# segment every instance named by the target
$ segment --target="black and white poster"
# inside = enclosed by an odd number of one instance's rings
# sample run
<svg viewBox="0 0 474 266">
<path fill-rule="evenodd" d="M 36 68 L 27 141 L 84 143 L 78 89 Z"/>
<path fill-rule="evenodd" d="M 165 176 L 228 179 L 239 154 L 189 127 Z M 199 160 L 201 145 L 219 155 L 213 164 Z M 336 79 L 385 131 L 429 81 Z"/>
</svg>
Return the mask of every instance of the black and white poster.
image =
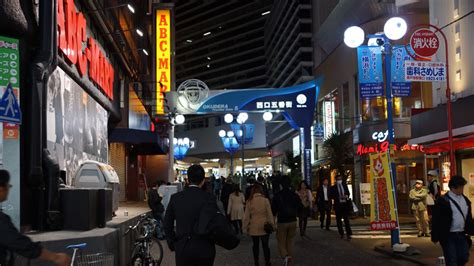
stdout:
<svg viewBox="0 0 474 266">
<path fill-rule="evenodd" d="M 93 99 L 59 67 L 52 73 L 48 82 L 47 103 L 47 141 L 48 149 L 57 159 L 61 170 L 66 170 L 67 174 L 67 184 L 70 185 L 77 169 L 85 160 L 92 160 L 107 163 L 108 157 L 107 128 L 108 112 Z"/>
</svg>

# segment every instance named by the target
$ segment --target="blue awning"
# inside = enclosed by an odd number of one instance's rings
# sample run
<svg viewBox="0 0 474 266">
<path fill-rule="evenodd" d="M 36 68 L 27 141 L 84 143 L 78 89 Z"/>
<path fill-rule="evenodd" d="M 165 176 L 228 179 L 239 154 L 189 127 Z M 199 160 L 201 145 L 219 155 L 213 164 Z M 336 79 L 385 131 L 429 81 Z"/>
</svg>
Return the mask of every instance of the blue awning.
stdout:
<svg viewBox="0 0 474 266">
<path fill-rule="evenodd" d="M 109 130 L 108 139 L 110 143 L 121 143 L 132 144 L 131 148 L 131 152 L 141 155 L 145 155 L 166 154 L 165 150 L 162 145 L 162 142 L 159 136 L 156 132 L 141 130 L 125 128 L 114 128 L 116 129 Z"/>
</svg>

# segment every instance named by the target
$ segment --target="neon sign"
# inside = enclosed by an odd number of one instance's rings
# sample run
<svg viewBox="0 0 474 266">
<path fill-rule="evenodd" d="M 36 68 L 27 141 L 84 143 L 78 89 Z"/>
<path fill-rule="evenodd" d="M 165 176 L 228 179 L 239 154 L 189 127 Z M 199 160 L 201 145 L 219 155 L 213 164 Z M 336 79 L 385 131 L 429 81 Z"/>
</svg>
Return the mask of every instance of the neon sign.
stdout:
<svg viewBox="0 0 474 266">
<path fill-rule="evenodd" d="M 385 142 L 378 143 L 370 146 L 366 146 L 362 144 L 358 144 L 356 154 L 360 156 L 365 154 L 383 152 L 387 151 L 389 148 L 389 142 L 387 141 L 383 141 Z M 424 147 L 421 145 L 411 145 L 405 144 L 401 146 L 395 145 L 393 146 L 395 151 L 415 151 L 424 152 Z"/>
<path fill-rule="evenodd" d="M 58 45 L 59 49 L 65 57 L 72 65 L 76 65 L 77 71 L 81 77 L 85 75 L 88 70 L 88 78 L 99 87 L 101 91 L 105 93 L 111 100 L 113 97 L 114 69 L 93 37 L 88 38 L 86 32 L 86 20 L 82 12 L 77 12 L 74 1 L 72 0 L 58 0 L 57 20 L 58 32 Z"/>
<path fill-rule="evenodd" d="M 164 114 L 164 97 L 163 92 L 169 92 L 171 88 L 171 67 L 170 63 L 171 57 L 171 42 L 170 13 L 170 9 L 164 9 L 162 10 L 157 10 L 156 13 L 156 67 L 156 80 L 162 84 L 157 85 L 156 91 L 157 99 L 156 105 L 157 107 L 157 114 Z"/>
</svg>

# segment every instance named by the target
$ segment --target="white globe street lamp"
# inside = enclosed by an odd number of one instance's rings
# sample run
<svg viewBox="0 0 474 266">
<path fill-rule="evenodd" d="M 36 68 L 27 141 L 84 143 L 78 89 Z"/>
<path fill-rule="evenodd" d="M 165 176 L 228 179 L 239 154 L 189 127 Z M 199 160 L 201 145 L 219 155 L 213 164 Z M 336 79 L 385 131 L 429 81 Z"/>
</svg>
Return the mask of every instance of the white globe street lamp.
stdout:
<svg viewBox="0 0 474 266">
<path fill-rule="evenodd" d="M 179 125 L 184 123 L 185 121 L 185 116 L 180 114 L 178 114 L 177 116 L 176 114 L 175 120 L 176 124 L 178 124 Z"/>
<path fill-rule="evenodd" d="M 245 113 L 240 113 L 237 118 L 237 123 L 242 124 L 243 124 L 247 121 L 248 117 L 248 114 L 244 112 Z"/>
<path fill-rule="evenodd" d="M 224 117 L 224 121 L 227 123 L 232 123 L 233 119 L 234 119 L 232 114 L 228 113 L 230 114 L 226 114 Z"/>
<path fill-rule="evenodd" d="M 232 131 L 228 131 L 227 134 L 228 137 L 230 138 L 234 137 L 234 132 Z"/>
<path fill-rule="evenodd" d="M 388 19 L 384 26 L 384 33 L 386 37 L 392 40 L 398 40 L 402 38 L 405 35 L 407 31 L 407 25 L 406 21 L 402 18 L 398 17 L 395 17 Z"/>
<path fill-rule="evenodd" d="M 222 138 L 226 136 L 226 131 L 224 130 L 220 130 L 219 132 L 219 136 Z"/>
<path fill-rule="evenodd" d="M 265 112 L 263 115 L 263 120 L 266 121 L 271 121 L 273 117 L 273 114 L 270 112 Z"/>
<path fill-rule="evenodd" d="M 190 144 L 190 139 L 186 137 L 183 139 L 183 144 L 187 146 L 191 145 Z"/>
<path fill-rule="evenodd" d="M 345 32 L 344 33 L 344 42 L 348 47 L 355 48 L 359 46 L 364 42 L 365 38 L 365 34 L 362 28 L 361 28 L 357 26 L 354 26 L 347 28 Z"/>
</svg>

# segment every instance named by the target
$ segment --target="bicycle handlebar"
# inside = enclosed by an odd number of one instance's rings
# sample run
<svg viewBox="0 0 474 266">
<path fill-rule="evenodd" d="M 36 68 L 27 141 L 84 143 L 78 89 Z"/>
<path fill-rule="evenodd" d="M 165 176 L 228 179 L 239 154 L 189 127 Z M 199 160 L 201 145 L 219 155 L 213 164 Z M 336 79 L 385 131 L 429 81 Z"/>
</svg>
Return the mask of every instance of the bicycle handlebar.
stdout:
<svg viewBox="0 0 474 266">
<path fill-rule="evenodd" d="M 134 226 L 129 226 L 124 235 L 127 235 L 130 231 L 135 230 L 136 230 L 138 226 L 142 223 L 147 220 L 154 220 L 154 219 L 150 217 L 146 214 L 142 214 Z"/>
</svg>

